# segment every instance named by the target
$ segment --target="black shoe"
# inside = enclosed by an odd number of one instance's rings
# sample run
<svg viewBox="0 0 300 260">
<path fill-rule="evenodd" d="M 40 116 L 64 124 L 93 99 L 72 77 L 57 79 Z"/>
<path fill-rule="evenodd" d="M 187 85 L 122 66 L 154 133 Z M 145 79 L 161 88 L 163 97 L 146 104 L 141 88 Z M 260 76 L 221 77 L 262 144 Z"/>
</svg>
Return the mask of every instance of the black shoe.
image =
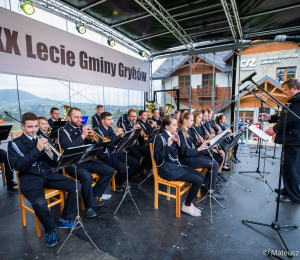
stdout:
<svg viewBox="0 0 300 260">
<path fill-rule="evenodd" d="M 90 219 L 88 218 L 93 218 L 97 216 L 96 211 L 95 213 L 94 209 L 90 209 L 90 210 L 85 212 L 85 213 L 86 218 Z"/>
<path fill-rule="evenodd" d="M 7 186 L 8 188 L 12 188 L 18 185 L 15 181 L 12 180 L 7 182 Z"/>
<path fill-rule="evenodd" d="M 218 175 L 220 179 L 224 182 L 228 181 L 227 180 L 222 173 L 219 173 Z"/>
<path fill-rule="evenodd" d="M 115 184 L 117 192 L 118 191 L 124 191 L 126 187 L 126 186 L 127 185 L 123 184 L 118 185 L 120 184 Z"/>
<path fill-rule="evenodd" d="M 217 188 L 221 188 L 223 186 L 222 182 L 220 182 L 216 181 L 216 186 Z"/>
<path fill-rule="evenodd" d="M 139 183 L 140 182 L 137 176 L 136 175 L 132 175 L 131 174 L 130 181 L 137 183 Z"/>
<path fill-rule="evenodd" d="M 288 203 L 296 203 L 290 200 L 290 199 L 285 196 L 281 196 L 279 200 L 279 202 Z M 276 197 L 276 202 L 278 199 L 278 197 Z"/>
<path fill-rule="evenodd" d="M 218 200 L 223 200 L 225 197 L 218 192 L 217 191 L 213 191 L 212 196 L 213 194 L 213 198 L 214 197 Z"/>
<path fill-rule="evenodd" d="M 280 190 L 280 194 L 282 195 L 286 195 L 287 193 L 284 188 Z M 274 192 L 278 193 L 278 189 L 276 188 L 275 187 Z"/>
<path fill-rule="evenodd" d="M 238 159 L 235 159 L 235 163 L 240 163 L 242 162 Z"/>
<path fill-rule="evenodd" d="M 201 192 L 207 193 L 209 189 L 208 188 L 207 186 L 202 186 L 201 188 Z"/>
<path fill-rule="evenodd" d="M 97 198 L 95 201 L 95 207 L 100 207 L 104 206 L 104 202 L 100 201 L 99 202 Z"/>
</svg>

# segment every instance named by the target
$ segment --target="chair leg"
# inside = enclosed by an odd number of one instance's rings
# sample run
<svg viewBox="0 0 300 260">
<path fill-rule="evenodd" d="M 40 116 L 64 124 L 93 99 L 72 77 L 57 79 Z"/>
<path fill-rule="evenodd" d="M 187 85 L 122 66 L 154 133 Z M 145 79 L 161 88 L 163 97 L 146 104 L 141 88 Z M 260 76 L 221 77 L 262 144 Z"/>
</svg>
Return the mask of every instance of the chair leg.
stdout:
<svg viewBox="0 0 300 260">
<path fill-rule="evenodd" d="M 201 190 L 200 188 L 197 194 L 197 197 L 201 197 Z"/>
<path fill-rule="evenodd" d="M 36 226 L 37 237 L 41 237 L 41 231 L 40 222 L 34 213 L 35 218 L 35 222 Z"/>
<path fill-rule="evenodd" d="M 85 211 L 85 207 L 84 202 L 82 197 L 81 195 L 81 199 L 82 211 Z"/>
<path fill-rule="evenodd" d="M 115 177 L 115 175 L 113 175 L 112 180 L 112 191 L 116 191 Z"/>
<path fill-rule="evenodd" d="M 20 200 L 21 214 L 22 222 L 23 226 L 26 226 L 26 218 L 24 204 L 25 206 L 24 202 L 24 198 L 22 194 L 20 194 Z"/>
<path fill-rule="evenodd" d="M 176 187 L 176 217 L 179 218 L 181 217 L 181 200 L 180 191 L 180 187 Z"/>
<path fill-rule="evenodd" d="M 154 208 L 157 209 L 158 209 L 158 193 L 159 185 L 157 181 L 155 181 L 154 188 Z"/>
<path fill-rule="evenodd" d="M 2 177 L 3 185 L 6 185 L 6 180 L 4 170 L 4 165 L 5 164 L 1 163 L 2 164 L 1 169 Z"/>
<path fill-rule="evenodd" d="M 65 192 L 61 191 L 59 196 L 61 201 L 60 204 L 60 208 L 62 214 L 64 207 L 64 193 Z"/>
<path fill-rule="evenodd" d="M 170 194 L 170 188 L 172 187 L 168 186 L 167 187 L 167 193 Z M 170 196 L 167 196 L 167 200 L 170 200 Z"/>
</svg>

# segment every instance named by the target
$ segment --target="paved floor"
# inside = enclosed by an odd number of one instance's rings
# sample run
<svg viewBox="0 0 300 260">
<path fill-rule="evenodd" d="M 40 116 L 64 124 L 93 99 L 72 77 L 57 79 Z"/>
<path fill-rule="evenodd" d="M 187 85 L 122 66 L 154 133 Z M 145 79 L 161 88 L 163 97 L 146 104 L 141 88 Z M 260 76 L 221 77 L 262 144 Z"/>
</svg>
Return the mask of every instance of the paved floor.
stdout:
<svg viewBox="0 0 300 260">
<path fill-rule="evenodd" d="M 112 198 L 105 202 L 106 207 L 96 210 L 99 216 L 90 220 L 85 219 L 82 213 L 82 217 L 86 230 L 100 250 L 100 253 L 94 248 L 81 229 L 76 230 L 67 242 L 57 257 L 56 252 L 67 236 L 70 231 L 57 229 L 58 245 L 54 248 L 46 248 L 45 243 L 45 235 L 43 229 L 41 239 L 36 236 L 34 217 L 30 213 L 26 213 L 27 221 L 27 227 L 22 227 L 18 191 L 8 191 L 5 186 L 0 185 L 0 259 L 94 259 L 244 259 L 266 259 L 262 251 L 270 249 L 278 252 L 285 249 L 276 231 L 267 227 L 242 223 L 242 218 L 268 224 L 275 220 L 275 213 L 276 205 L 275 201 L 276 193 L 272 192 L 269 187 L 260 182 L 250 188 L 250 192 L 230 182 L 223 193 L 226 197 L 222 204 L 227 208 L 224 209 L 212 200 L 212 216 L 213 224 L 211 224 L 211 210 L 209 200 L 196 204 L 202 209 L 202 215 L 199 219 L 191 217 L 183 213 L 181 219 L 175 218 L 175 200 L 167 201 L 163 195 L 159 197 L 159 209 L 155 210 L 153 206 L 153 179 L 149 178 L 140 188 L 132 182 L 132 194 L 142 214 L 140 217 L 128 195 L 115 216 L 113 214 L 123 196 L 121 192 L 111 192 L 109 186 L 106 193 L 112 193 Z M 250 144 L 239 151 L 239 158 L 243 162 L 232 167 L 232 175 L 239 184 L 246 187 L 253 185 L 257 180 L 258 173 L 251 173 L 247 176 L 238 173 L 241 171 L 256 171 L 258 156 L 250 153 Z M 298 204 L 281 204 L 279 214 L 279 220 L 282 225 L 289 224 L 300 224 L 300 208 Z M 281 233 L 291 251 L 300 251 L 299 230 L 294 228 L 282 228 Z M 277 187 L 279 172 L 279 160 L 267 159 L 265 163 L 266 170 L 271 173 L 266 177 L 272 189 Z M 53 218 L 56 224 L 60 216 L 59 207 L 55 206 L 51 211 Z M 267 150 L 267 154 L 273 155 L 273 150 Z M 279 156 L 280 151 L 278 147 L 275 155 Z M 262 159 L 260 168 L 262 171 L 264 163 Z M 229 172 L 225 172 L 225 176 L 229 176 Z M 267 193 L 271 199 L 269 203 Z M 221 191 L 226 187 L 225 183 Z"/>
</svg>

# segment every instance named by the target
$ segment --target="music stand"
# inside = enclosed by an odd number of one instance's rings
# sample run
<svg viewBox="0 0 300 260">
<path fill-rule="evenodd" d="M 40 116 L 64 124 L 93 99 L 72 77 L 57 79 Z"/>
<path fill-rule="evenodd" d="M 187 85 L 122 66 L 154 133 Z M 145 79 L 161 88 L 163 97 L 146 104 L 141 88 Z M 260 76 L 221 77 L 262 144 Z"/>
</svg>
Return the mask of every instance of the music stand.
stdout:
<svg viewBox="0 0 300 260">
<path fill-rule="evenodd" d="M 129 186 L 128 170 L 127 155 L 128 151 L 126 149 L 132 146 L 133 146 L 134 142 L 136 141 L 142 130 L 143 129 L 137 129 L 135 130 L 129 131 L 125 133 L 125 134 L 122 138 L 118 146 L 115 151 L 115 153 L 117 153 L 121 151 L 125 152 L 126 158 L 126 178 L 127 176 L 126 188 L 122 199 L 115 212 L 114 211 L 114 215 L 116 214 L 118 210 L 125 198 L 127 194 L 129 194 L 139 214 L 141 215 L 141 214 L 135 202 L 131 193 L 131 186 Z"/>
<path fill-rule="evenodd" d="M 225 209 L 225 208 L 215 197 L 210 191 L 211 191 L 212 180 L 213 168 L 213 160 L 214 162 L 213 153 L 213 149 L 219 145 L 225 138 L 229 136 L 230 130 L 228 129 L 210 139 L 210 143 L 213 143 L 205 150 L 210 150 L 210 152 L 209 154 L 211 158 L 212 163 L 211 172 L 210 184 L 210 188 L 204 197 L 196 202 L 197 203 L 201 202 L 202 201 L 207 198 L 210 198 L 211 217 L 211 224 L 213 224 L 212 217 L 212 209 L 211 200 L 212 198 L 221 206 Z"/>
<path fill-rule="evenodd" d="M 77 172 L 77 168 L 76 164 L 78 164 L 81 160 L 82 156 L 86 155 L 87 149 L 91 146 L 89 145 L 83 145 L 85 146 L 73 147 L 68 149 L 64 151 L 64 152 L 60 158 L 55 168 L 53 169 L 56 171 L 63 168 L 70 166 L 73 166 L 75 170 L 76 196 L 78 198 L 76 199 L 77 207 L 77 215 L 75 219 L 74 224 L 69 234 L 57 252 L 56 255 L 58 255 L 60 251 L 71 235 L 75 228 L 78 222 L 80 224 L 86 235 L 94 246 L 100 252 L 99 248 L 97 247 L 88 234 L 85 229 L 83 223 L 79 214 L 79 198 L 78 189 Z"/>
<path fill-rule="evenodd" d="M 0 141 L 2 141 L 7 140 L 8 137 L 12 127 L 12 125 L 2 125 L 4 126 L 0 126 Z"/>
<path fill-rule="evenodd" d="M 57 131 L 62 127 L 64 127 L 67 122 L 68 121 L 55 121 L 54 120 L 53 125 L 51 129 L 51 132 L 49 136 L 50 138 L 55 139 L 57 138 Z"/>
<path fill-rule="evenodd" d="M 148 139 L 144 145 L 145 146 L 146 146 L 153 142 L 154 139 L 158 133 L 160 129 L 158 128 L 156 129 L 154 129 L 152 133 L 150 135 Z M 151 170 L 148 174 L 146 178 L 140 183 L 139 184 L 138 186 L 142 185 L 147 179 L 153 175 L 153 169 L 151 169 Z"/>
</svg>

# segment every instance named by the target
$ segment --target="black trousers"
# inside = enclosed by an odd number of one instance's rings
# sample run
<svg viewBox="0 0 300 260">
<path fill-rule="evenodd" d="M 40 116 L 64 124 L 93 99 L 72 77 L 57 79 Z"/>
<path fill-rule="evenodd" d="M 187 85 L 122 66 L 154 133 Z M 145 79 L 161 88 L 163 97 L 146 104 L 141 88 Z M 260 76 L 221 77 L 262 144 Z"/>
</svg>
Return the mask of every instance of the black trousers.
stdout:
<svg viewBox="0 0 300 260">
<path fill-rule="evenodd" d="M 110 154 L 109 158 L 107 154 L 103 154 L 100 156 L 98 156 L 99 161 L 100 160 L 111 167 L 113 167 L 117 170 L 116 179 L 116 184 L 119 185 L 123 184 L 126 181 L 127 177 L 126 164 L 125 166 L 126 160 L 126 155 L 124 152 L 122 152 L 115 154 Z M 135 171 L 139 165 L 139 161 L 129 155 L 127 155 L 128 173 L 129 178 Z"/>
<path fill-rule="evenodd" d="M 9 182 L 13 180 L 13 173 L 8 163 L 7 156 L 7 152 L 5 150 L 1 149 L 0 150 L 0 162 L 4 162 L 5 172 L 5 174 L 7 182 Z"/>
<path fill-rule="evenodd" d="M 141 157 L 144 156 L 146 156 L 145 157 L 142 162 L 140 166 L 143 169 L 150 170 L 151 168 L 152 163 L 151 160 L 151 155 L 149 147 L 147 147 L 140 145 L 135 145 L 137 146 L 132 146 L 127 149 L 130 155 L 131 156 L 137 160 L 140 161 Z"/>
<path fill-rule="evenodd" d="M 106 188 L 110 182 L 113 175 L 114 174 L 114 170 L 106 164 L 102 164 L 91 161 L 77 165 L 77 176 L 80 181 L 82 188 L 81 194 L 86 208 L 95 208 L 95 196 L 100 197 L 102 196 Z M 95 173 L 101 175 L 95 186 L 92 188 L 91 183 L 92 185 L 92 177 L 91 173 Z M 67 173 L 75 178 L 75 169 L 73 169 Z"/>
<path fill-rule="evenodd" d="M 47 205 L 48 205 L 45 197 L 44 188 L 55 189 L 60 190 L 68 192 L 61 218 L 65 220 L 71 220 L 73 217 L 76 210 L 76 185 L 75 181 L 67 178 L 64 180 L 51 180 L 45 179 L 44 186 L 40 189 L 26 190 L 23 194 L 27 200 L 31 203 L 37 217 L 42 224 L 45 230 L 45 233 L 48 234 L 55 230 L 55 225 L 51 217 L 51 215 Z M 81 186 L 82 184 L 78 183 L 78 189 L 80 195 Z"/>
<path fill-rule="evenodd" d="M 300 204 L 300 163 L 299 165 L 300 159 L 300 148 L 299 146 L 295 146 L 285 145 L 284 148 L 284 154 L 283 175 L 282 173 L 284 187 L 287 193 L 286 197 L 287 197 L 292 201 Z"/>
<path fill-rule="evenodd" d="M 203 173 L 197 171 L 190 167 L 185 167 L 183 168 L 190 172 L 188 173 L 175 180 L 180 181 L 182 181 L 187 182 L 192 184 L 192 185 L 188 193 L 185 203 L 186 206 L 191 206 L 192 201 L 196 196 L 199 190 L 200 189 L 205 178 L 205 177 L 203 174 Z"/>
</svg>

